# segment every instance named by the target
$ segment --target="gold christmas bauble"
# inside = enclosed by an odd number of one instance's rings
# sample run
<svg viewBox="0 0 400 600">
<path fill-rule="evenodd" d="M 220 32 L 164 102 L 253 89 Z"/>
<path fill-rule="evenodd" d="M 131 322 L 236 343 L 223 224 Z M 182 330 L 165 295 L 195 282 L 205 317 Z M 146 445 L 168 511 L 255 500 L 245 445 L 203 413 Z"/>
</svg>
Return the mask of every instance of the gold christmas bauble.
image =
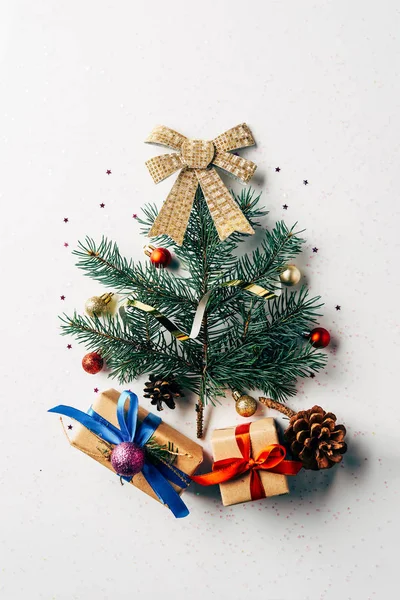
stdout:
<svg viewBox="0 0 400 600">
<path fill-rule="evenodd" d="M 293 286 L 298 284 L 301 278 L 301 273 L 299 269 L 294 265 L 288 265 L 285 269 L 280 275 L 280 281 L 285 285 L 289 286 Z"/>
<path fill-rule="evenodd" d="M 85 304 L 85 310 L 87 314 L 91 317 L 95 315 L 98 316 L 104 313 L 107 309 L 107 305 L 110 301 L 113 295 L 112 293 L 106 293 L 99 296 L 94 296 L 88 299 Z"/>
<path fill-rule="evenodd" d="M 237 391 L 233 391 L 233 397 L 235 400 L 235 407 L 238 414 L 243 417 L 250 417 L 256 412 L 257 408 L 257 401 L 252 397 L 248 395 L 242 395 Z"/>
</svg>

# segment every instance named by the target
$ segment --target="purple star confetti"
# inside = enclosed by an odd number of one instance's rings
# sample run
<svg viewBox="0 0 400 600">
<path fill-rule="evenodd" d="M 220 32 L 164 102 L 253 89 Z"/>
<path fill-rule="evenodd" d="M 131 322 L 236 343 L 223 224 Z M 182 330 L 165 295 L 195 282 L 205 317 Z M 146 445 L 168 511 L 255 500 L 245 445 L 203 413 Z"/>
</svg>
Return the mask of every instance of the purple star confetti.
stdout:
<svg viewBox="0 0 400 600">
<path fill-rule="evenodd" d="M 337 311 L 341 310 L 341 306 L 340 305 L 336 305 L 335 308 Z"/>
<path fill-rule="evenodd" d="M 287 210 L 288 209 L 288 205 L 286 204 L 284 204 L 283 207 L 284 210 Z"/>
<path fill-rule="evenodd" d="M 280 172 L 281 168 L 280 167 L 276 167 L 275 170 L 275 172 Z"/>
<path fill-rule="evenodd" d="M 135 212 L 132 216 L 132 218 L 137 219 L 138 216 Z"/>
<path fill-rule="evenodd" d="M 99 390 L 96 386 L 94 389 L 94 393 L 98 393 L 99 391 Z"/>
<path fill-rule="evenodd" d="M 69 219 L 65 217 L 64 220 L 63 218 L 64 223 L 68 223 Z"/>
<path fill-rule="evenodd" d="M 107 171 L 106 169 L 106 174 L 108 175 L 112 174 L 112 171 L 108 169 Z"/>
<path fill-rule="evenodd" d="M 312 248 L 313 253 L 317 253 L 318 252 L 318 248 L 317 247 L 313 247 L 315 248 Z"/>
<path fill-rule="evenodd" d="M 65 300 L 66 296 L 65 298 L 65 295 L 61 295 L 60 298 L 61 300 Z"/>
<path fill-rule="evenodd" d="M 68 247 L 70 245 L 66 242 L 64 242 L 64 247 Z"/>
<path fill-rule="evenodd" d="M 68 426 L 69 431 L 70 430 L 74 429 L 73 428 L 73 427 L 70 423 Z"/>
<path fill-rule="evenodd" d="M 304 179 L 306 180 L 303 180 L 303 184 L 305 185 L 308 185 L 309 181 L 308 183 L 308 180 Z"/>
<path fill-rule="evenodd" d="M 105 207 L 105 204 L 104 203 L 100 203 L 100 207 L 103 208 Z"/>
<path fill-rule="evenodd" d="M 72 347 L 71 343 L 70 345 L 69 343 L 67 346 L 67 349 L 71 349 Z"/>
</svg>

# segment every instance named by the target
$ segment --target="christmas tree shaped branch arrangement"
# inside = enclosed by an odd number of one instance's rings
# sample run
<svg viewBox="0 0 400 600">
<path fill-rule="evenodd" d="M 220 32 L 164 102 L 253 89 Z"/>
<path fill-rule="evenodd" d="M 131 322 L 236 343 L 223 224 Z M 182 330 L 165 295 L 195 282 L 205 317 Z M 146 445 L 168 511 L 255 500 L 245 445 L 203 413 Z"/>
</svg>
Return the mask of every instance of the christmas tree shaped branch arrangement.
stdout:
<svg viewBox="0 0 400 600">
<path fill-rule="evenodd" d="M 178 518 L 190 513 L 180 496 L 192 480 L 202 485 L 219 484 L 224 506 L 288 493 L 287 476 L 296 476 L 302 469 L 323 470 L 338 464 L 346 451 L 346 428 L 337 422 L 336 416 L 318 406 L 295 413 L 283 403 L 296 393 L 296 378 L 311 376 L 326 364 L 326 356 L 319 351 L 331 341 L 328 330 L 316 326 L 322 304 L 319 297 L 310 298 L 306 286 L 292 290 L 302 277 L 293 262 L 304 244 L 300 231 L 281 222 L 261 233 L 260 247 L 248 254 L 238 252 L 240 246 L 260 225 L 266 213 L 259 205 L 259 197 L 249 188 L 237 196 L 229 192 L 215 169 L 220 168 L 247 183 L 256 169 L 255 164 L 230 152 L 255 143 L 250 130 L 244 123 L 209 141 L 191 140 L 163 126 L 154 129 L 147 141 L 172 148 L 176 152 L 151 159 L 146 163 L 156 183 L 177 170 L 181 170 L 160 212 L 151 204 L 145 206 L 140 221 L 144 235 L 156 238 L 153 245 L 145 245 L 146 264 L 122 257 L 117 244 L 104 238 L 97 243 L 88 237 L 74 251 L 79 269 L 109 290 L 86 301 L 86 315 L 62 316 L 62 334 L 72 334 L 91 351 L 81 360 L 85 372 L 98 373 L 106 362 L 111 376 L 126 384 L 144 373 L 149 375 L 144 395 L 158 411 L 175 406 L 188 390 L 196 395 L 197 437 L 203 437 L 203 410 L 230 390 L 237 412 L 243 417 L 252 417 L 257 407 L 257 401 L 245 392 L 260 389 L 265 396 L 259 402 L 290 417 L 284 438 L 293 458 L 286 459 L 287 447 L 280 444 L 274 418 L 265 418 L 213 431 L 211 441 L 215 461 L 211 473 L 194 475 L 202 460 L 202 448 L 140 406 L 136 394 L 130 391 L 109 390 L 101 393 L 86 413 L 70 406 L 58 405 L 49 411 L 75 420 L 79 425 L 70 443 L 164 505 Z M 120 308 L 114 316 L 108 308 L 115 292 L 121 296 Z M 181 271 L 168 269 L 173 253 Z"/>
<path fill-rule="evenodd" d="M 215 403 L 231 389 L 239 413 L 248 416 L 254 413 L 253 399 L 244 392 L 256 389 L 280 402 L 295 394 L 297 377 L 307 377 L 325 365 L 327 357 L 318 350 L 329 343 L 329 334 L 322 328 L 315 328 L 322 306 L 319 297 L 310 298 L 306 286 L 294 291 L 288 288 L 300 279 L 299 271 L 292 263 L 301 250 L 304 241 L 295 226 L 289 228 L 283 221 L 262 233 L 260 247 L 249 254 L 238 256 L 237 251 L 242 242 L 260 226 L 260 220 L 267 214 L 259 205 L 259 196 L 247 188 L 238 196 L 229 194 L 214 168 L 218 166 L 247 182 L 255 169 L 254 164 L 229 152 L 234 149 L 251 145 L 253 139 L 247 126 L 242 125 L 208 143 L 186 138 L 166 128 L 156 128 L 148 141 L 171 146 L 180 152 L 149 160 L 149 168 L 156 182 L 178 169 L 182 169 L 160 213 L 150 204 L 144 207 L 141 222 L 144 235 L 157 235 L 153 246 L 146 247 L 151 259 L 144 264 L 122 257 L 117 244 L 104 238 L 97 243 L 87 237 L 74 253 L 78 260 L 77 265 L 87 275 L 115 293 L 123 295 L 122 308 L 115 316 L 106 311 L 109 295 L 105 294 L 101 305 L 92 298 L 86 316 L 77 313 L 62 317 L 62 333 L 74 335 L 90 352 L 89 372 L 97 372 L 105 360 L 112 376 L 125 384 L 143 374 L 151 374 L 144 393 L 159 410 L 165 405 L 172 409 L 185 390 L 196 393 L 197 436 L 203 436 L 203 412 L 206 405 Z M 180 264 L 180 274 L 167 268 L 173 252 Z"/>
</svg>

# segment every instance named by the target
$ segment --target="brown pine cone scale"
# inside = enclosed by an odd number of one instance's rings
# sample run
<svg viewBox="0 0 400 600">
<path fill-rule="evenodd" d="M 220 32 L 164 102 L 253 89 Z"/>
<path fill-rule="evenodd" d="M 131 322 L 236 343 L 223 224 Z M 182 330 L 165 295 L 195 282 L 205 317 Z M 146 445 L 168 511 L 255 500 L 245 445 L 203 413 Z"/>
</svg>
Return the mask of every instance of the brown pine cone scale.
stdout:
<svg viewBox="0 0 400 600">
<path fill-rule="evenodd" d="M 310 409 L 305 411 L 300 411 L 290 418 L 289 426 L 285 433 L 285 437 L 289 444 L 294 457 L 298 459 L 302 462 L 305 469 L 317 470 L 330 468 L 341 461 L 343 456 L 347 449 L 347 445 L 344 441 L 346 430 L 344 426 L 336 423 L 337 416 L 330 412 L 326 412 L 319 406 L 315 406 Z"/>
</svg>

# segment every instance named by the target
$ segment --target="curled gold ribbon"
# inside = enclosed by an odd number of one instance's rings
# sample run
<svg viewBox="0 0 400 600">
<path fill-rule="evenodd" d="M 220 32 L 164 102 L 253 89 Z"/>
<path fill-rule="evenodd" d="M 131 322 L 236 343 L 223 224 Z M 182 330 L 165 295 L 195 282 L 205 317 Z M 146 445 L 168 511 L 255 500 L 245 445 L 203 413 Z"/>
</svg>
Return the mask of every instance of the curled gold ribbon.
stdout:
<svg viewBox="0 0 400 600">
<path fill-rule="evenodd" d="M 147 313 L 159 321 L 178 341 L 183 342 L 189 339 L 196 339 L 200 332 L 202 321 L 207 305 L 209 298 L 214 290 L 209 290 L 200 300 L 196 310 L 191 330 L 189 334 L 180 330 L 169 318 L 155 308 L 138 300 L 132 299 L 127 301 L 126 306 L 131 306 L 137 308 L 142 311 Z M 266 300 L 276 297 L 276 294 L 263 288 L 257 284 L 251 283 L 236 279 L 221 284 L 215 289 L 227 287 L 235 287 L 249 292 L 257 296 Z M 120 307 L 120 316 L 124 317 L 124 307 Z"/>
<path fill-rule="evenodd" d="M 250 234 L 254 231 L 215 169 L 217 167 L 246 183 L 250 180 L 256 169 L 256 164 L 246 159 L 230 153 L 230 151 L 254 145 L 255 141 L 248 126 L 244 123 L 227 131 L 211 141 L 189 139 L 175 131 L 164 126 L 155 127 L 145 142 L 170 147 L 178 152 L 152 158 L 145 163 L 155 183 L 162 181 L 176 171 L 181 170 L 149 233 L 150 238 L 165 234 L 172 238 L 178 245 L 182 245 L 198 184 L 201 187 L 220 239 L 224 240 L 235 231 Z"/>
</svg>

